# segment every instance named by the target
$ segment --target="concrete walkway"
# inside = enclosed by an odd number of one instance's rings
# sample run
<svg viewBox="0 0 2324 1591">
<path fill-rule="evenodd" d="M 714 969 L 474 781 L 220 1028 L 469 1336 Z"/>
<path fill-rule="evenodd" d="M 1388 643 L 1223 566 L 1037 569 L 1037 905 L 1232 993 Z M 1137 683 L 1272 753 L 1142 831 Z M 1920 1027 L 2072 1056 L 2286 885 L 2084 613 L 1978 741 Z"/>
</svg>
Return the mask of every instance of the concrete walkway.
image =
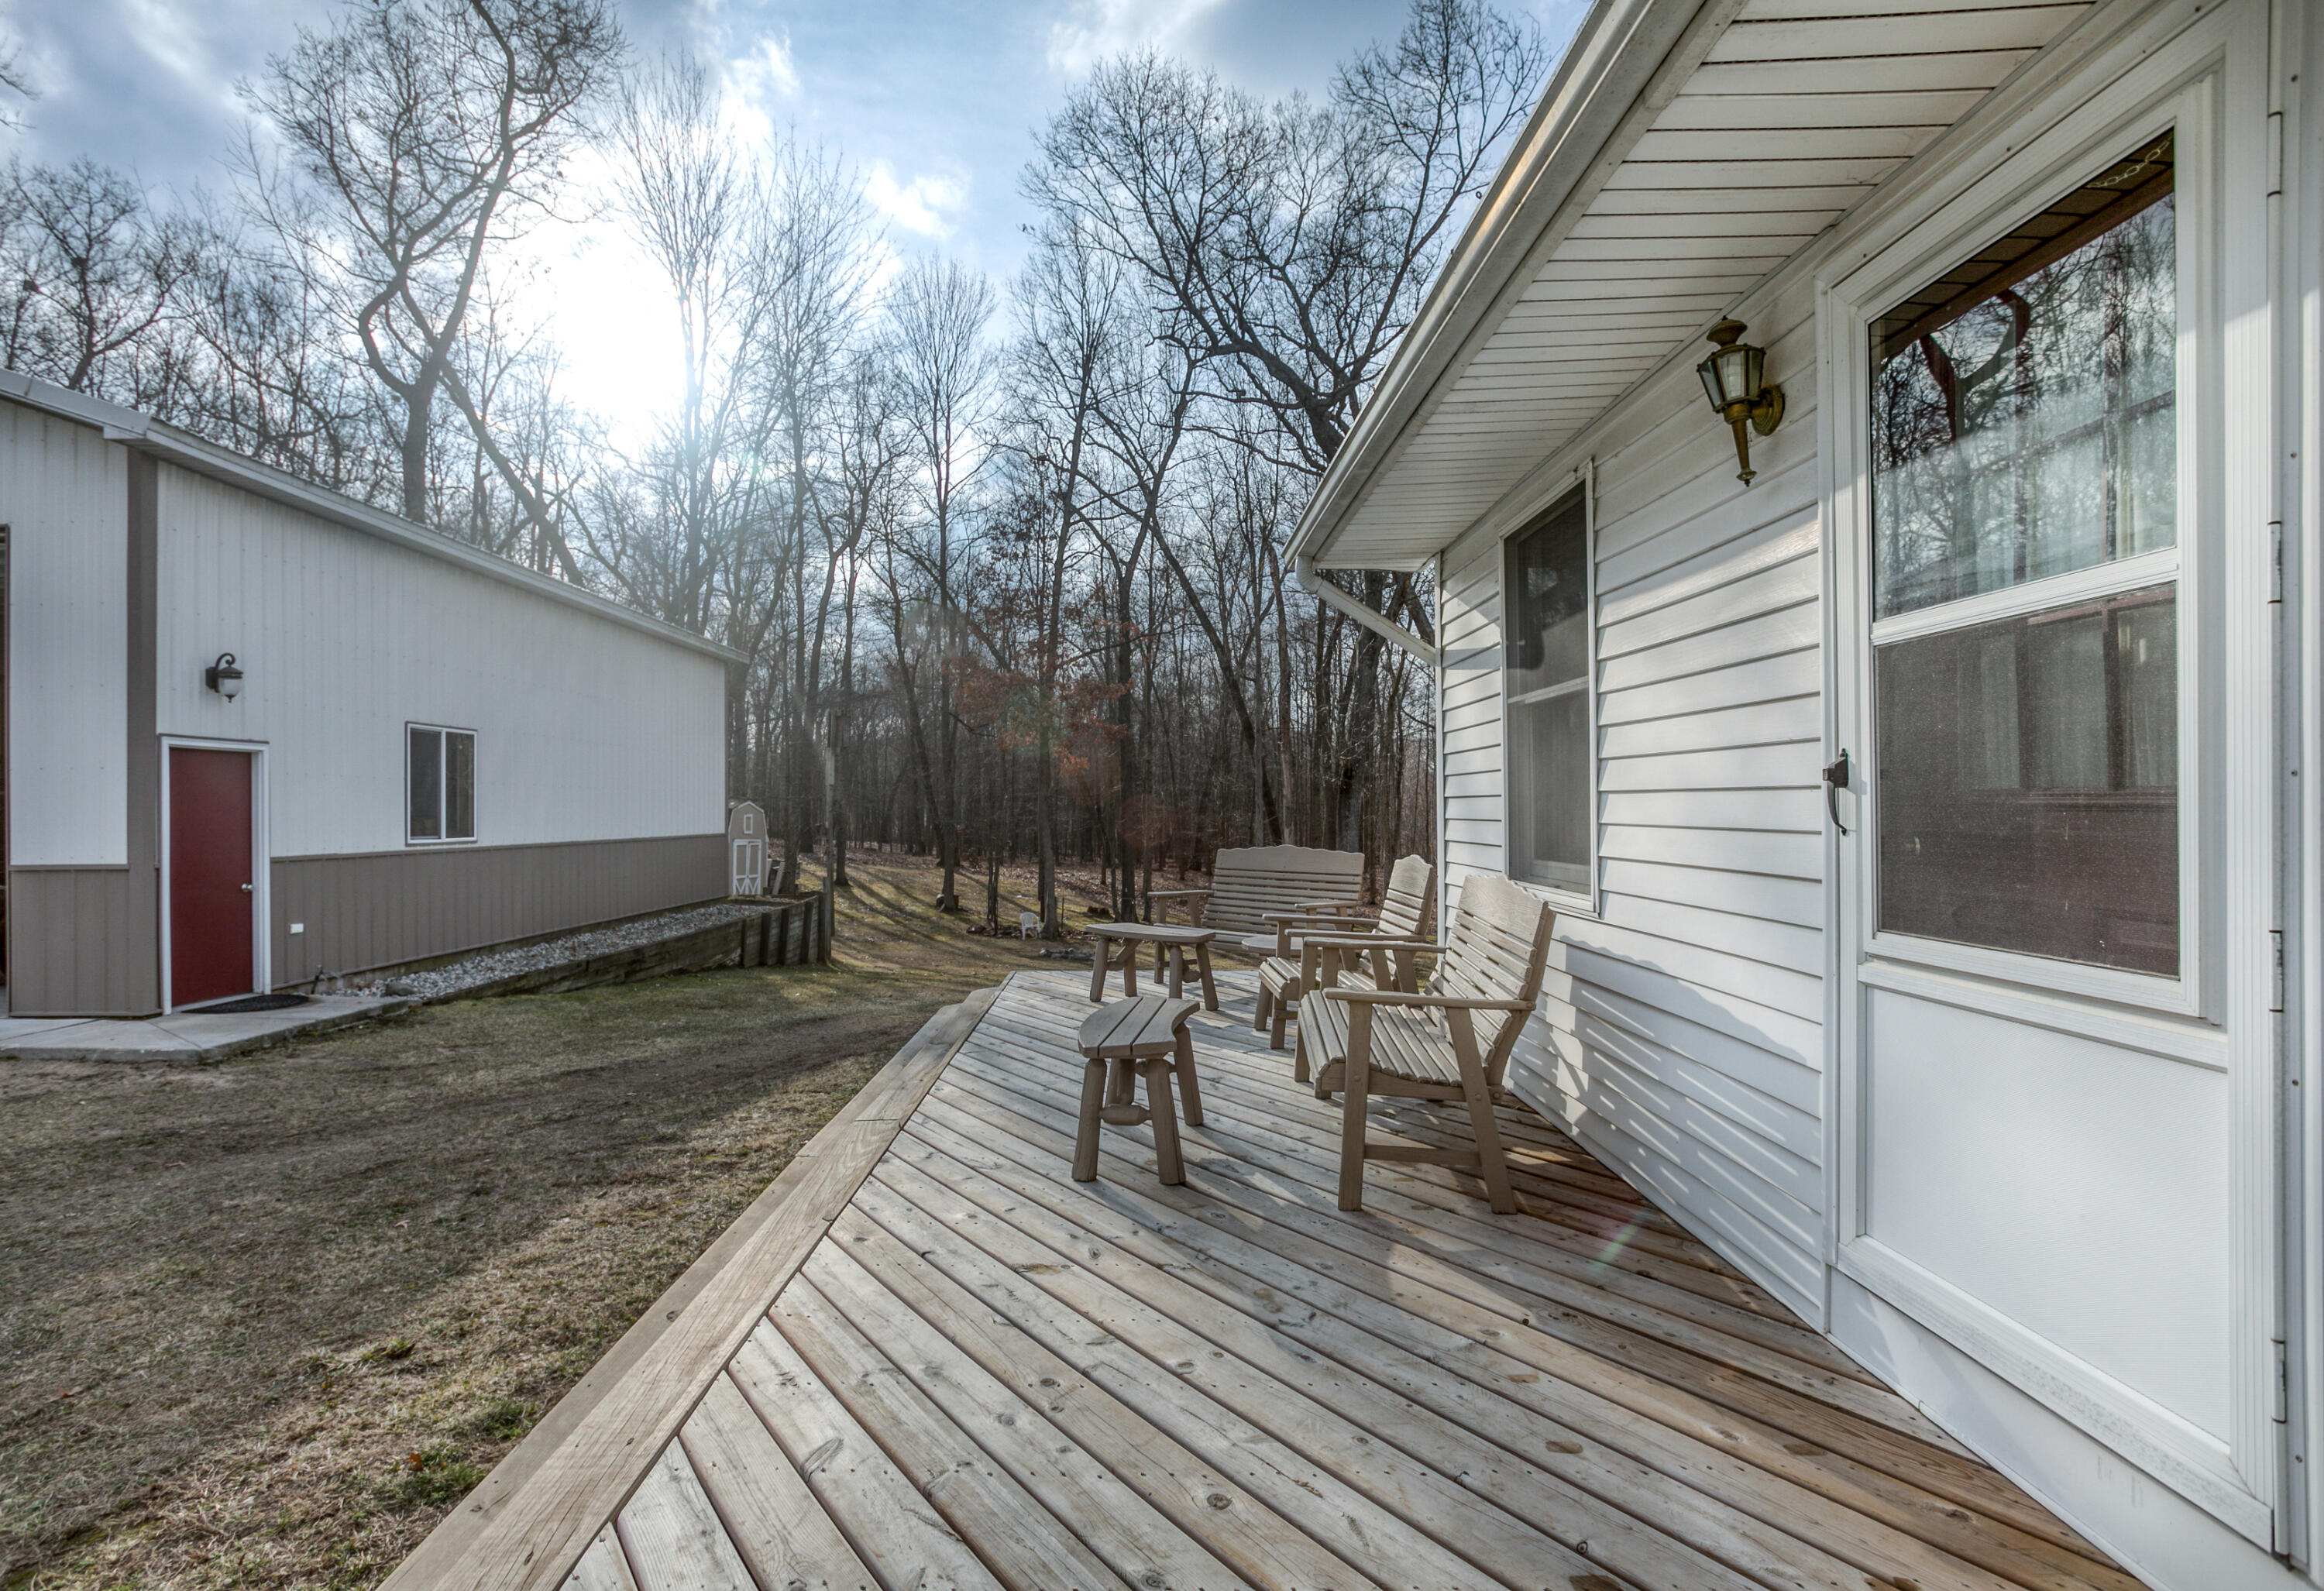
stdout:
<svg viewBox="0 0 2324 1591">
<path fill-rule="evenodd" d="M 314 998 L 304 1005 L 273 1011 L 226 1014 L 183 1012 L 146 1020 L 0 1016 L 0 1057 L 21 1059 L 143 1062 L 206 1062 L 306 1035 L 401 1013 L 411 1002 L 401 997 L 325 996 Z"/>
</svg>

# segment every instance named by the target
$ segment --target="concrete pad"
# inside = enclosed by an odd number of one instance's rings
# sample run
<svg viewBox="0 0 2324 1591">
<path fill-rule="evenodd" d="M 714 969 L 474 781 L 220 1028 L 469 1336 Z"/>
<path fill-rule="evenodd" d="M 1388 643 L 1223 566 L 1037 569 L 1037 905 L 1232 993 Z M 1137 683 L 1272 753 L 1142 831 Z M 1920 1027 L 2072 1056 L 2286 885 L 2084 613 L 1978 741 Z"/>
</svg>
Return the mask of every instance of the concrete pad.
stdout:
<svg viewBox="0 0 2324 1591">
<path fill-rule="evenodd" d="M 148 1020 L 90 1019 L 5 1045 L 0 1052 L 16 1058 L 47 1060 L 167 1061 L 191 1062 L 201 1058 L 198 1047 L 189 1040 L 160 1029 Z"/>
<path fill-rule="evenodd" d="M 208 1062 L 284 1041 L 401 1013 L 411 1004 L 402 997 L 318 996 L 304 1005 L 275 1011 L 244 1013 L 180 1013 L 143 1021 L 74 1020 L 22 1037 L 0 1030 L 0 1055 L 23 1059 L 143 1062 Z"/>
<path fill-rule="evenodd" d="M 88 1018 L 74 1016 L 56 1017 L 18 1017 L 0 1016 L 0 1053 L 9 1053 L 14 1044 L 37 1035 L 88 1023 Z"/>
</svg>

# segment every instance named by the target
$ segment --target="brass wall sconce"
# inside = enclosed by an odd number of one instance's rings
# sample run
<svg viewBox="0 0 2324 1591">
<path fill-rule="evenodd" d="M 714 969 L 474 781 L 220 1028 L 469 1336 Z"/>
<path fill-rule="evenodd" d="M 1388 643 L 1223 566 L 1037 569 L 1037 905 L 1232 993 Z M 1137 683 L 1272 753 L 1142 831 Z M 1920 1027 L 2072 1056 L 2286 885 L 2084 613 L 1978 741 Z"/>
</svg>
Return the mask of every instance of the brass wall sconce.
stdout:
<svg viewBox="0 0 2324 1591">
<path fill-rule="evenodd" d="M 1781 386 L 1763 382 L 1765 349 L 1739 340 L 1747 326 L 1732 318 L 1722 320 L 1706 335 L 1716 347 L 1696 368 L 1713 409 L 1733 427 L 1739 471 L 1738 477 L 1748 488 L 1756 474 L 1750 464 L 1747 423 L 1765 437 L 1776 429 L 1784 410 Z"/>
</svg>

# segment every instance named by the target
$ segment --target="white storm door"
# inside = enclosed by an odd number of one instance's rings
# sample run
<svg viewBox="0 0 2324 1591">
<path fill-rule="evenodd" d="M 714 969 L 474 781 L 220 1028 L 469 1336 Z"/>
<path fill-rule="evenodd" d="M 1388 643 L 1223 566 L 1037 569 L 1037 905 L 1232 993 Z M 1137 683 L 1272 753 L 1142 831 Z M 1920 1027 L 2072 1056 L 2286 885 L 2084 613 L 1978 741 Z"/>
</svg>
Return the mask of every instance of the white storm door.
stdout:
<svg viewBox="0 0 2324 1591">
<path fill-rule="evenodd" d="M 2275 1221 L 2264 995 L 2253 1006 L 2265 860 L 2246 841 L 2271 808 L 2263 722 L 2270 675 L 2226 616 L 2250 578 L 2252 547 L 2230 533 L 2221 392 L 2238 374 L 2221 353 L 2223 152 L 2228 68 L 2160 82 L 2143 108 L 2120 93 L 2068 118 L 1964 190 L 1960 211 L 1930 215 L 1824 293 L 1825 368 L 1844 416 L 1832 424 L 1836 741 L 1852 763 L 1835 845 L 1835 1265 L 1846 1274 L 2255 1541 L 2271 1543 L 2281 1463 L 2273 1407 Z M 2255 719 L 2236 714 L 2238 690 L 2264 704 Z"/>
</svg>

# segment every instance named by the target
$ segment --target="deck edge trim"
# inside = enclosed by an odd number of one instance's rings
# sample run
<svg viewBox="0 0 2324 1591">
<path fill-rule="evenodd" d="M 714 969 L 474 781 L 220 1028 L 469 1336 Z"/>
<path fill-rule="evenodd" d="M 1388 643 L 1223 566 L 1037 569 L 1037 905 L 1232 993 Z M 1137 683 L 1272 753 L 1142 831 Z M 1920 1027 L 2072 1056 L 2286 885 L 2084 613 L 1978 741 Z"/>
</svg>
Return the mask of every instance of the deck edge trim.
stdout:
<svg viewBox="0 0 2324 1591">
<path fill-rule="evenodd" d="M 562 1581 L 635 1486 L 873 1167 L 1007 985 L 974 991 L 936 1013 L 794 1156 L 779 1175 L 382 1584 L 381 1591 L 541 1591 Z M 632 1456 L 617 1468 L 605 1461 L 613 1453 Z M 737 1301 L 759 1294 L 747 1311 Z"/>
</svg>

